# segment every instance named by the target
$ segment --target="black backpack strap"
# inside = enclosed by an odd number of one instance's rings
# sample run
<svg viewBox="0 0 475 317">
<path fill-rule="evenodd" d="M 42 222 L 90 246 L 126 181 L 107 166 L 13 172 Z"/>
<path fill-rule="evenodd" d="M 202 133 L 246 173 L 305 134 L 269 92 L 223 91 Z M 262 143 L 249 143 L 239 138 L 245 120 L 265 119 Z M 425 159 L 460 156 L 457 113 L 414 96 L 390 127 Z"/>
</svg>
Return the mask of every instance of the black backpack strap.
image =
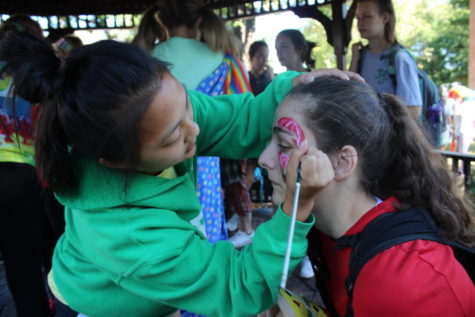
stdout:
<svg viewBox="0 0 475 317">
<path fill-rule="evenodd" d="M 353 289 L 359 273 L 365 264 L 378 254 L 396 245 L 406 242 L 416 240 L 429 240 L 449 245 L 453 248 L 455 256 L 467 272 L 473 281 L 475 281 L 475 247 L 468 247 L 456 242 L 445 239 L 441 236 L 441 231 L 427 210 L 423 208 L 417 207 L 410 209 L 394 212 L 385 213 L 372 220 L 360 233 L 349 236 L 344 236 L 336 240 L 336 248 L 340 249 L 350 247 L 352 248 L 349 266 L 349 274 L 345 282 L 346 292 L 349 300 L 345 316 L 349 317 L 353 316 L 352 299 Z M 332 316 L 338 316 L 334 308 L 323 283 L 321 287 L 317 284 L 318 289 L 322 290 L 322 297 L 327 307 L 332 307 Z M 309 236 L 309 247 L 309 251 L 316 250 L 318 256 L 322 254 L 318 247 L 319 243 L 315 243 L 316 239 Z M 316 272 L 316 277 L 322 277 L 322 272 Z M 325 299 L 323 293 L 327 294 Z"/>
<path fill-rule="evenodd" d="M 428 213 L 423 208 L 413 208 L 408 210 L 386 213 L 376 218 L 367 225 L 355 238 L 343 237 L 337 240 L 337 247 L 343 248 L 354 242 L 353 249 L 350 258 L 350 272 L 345 282 L 346 291 L 349 299 L 346 316 L 353 316 L 352 301 L 352 292 L 358 275 L 363 266 L 377 254 L 398 244 L 417 239 L 422 239 L 438 241 L 442 240 L 436 234 L 437 227 Z"/>
<path fill-rule="evenodd" d="M 315 274 L 315 283 L 318 290 L 328 312 L 330 316 L 335 317 L 339 316 L 334 306 L 328 291 L 325 284 L 325 278 L 330 277 L 330 272 L 324 263 L 323 258 L 323 254 L 321 245 L 319 235 L 316 229 L 312 228 L 307 236 L 308 242 L 308 255 L 310 260 L 312 264 L 312 268 Z"/>
<path fill-rule="evenodd" d="M 456 242 L 447 240 L 443 242 L 443 243 L 451 246 L 454 252 L 456 258 L 464 268 L 474 284 L 475 284 L 475 247 L 469 247 Z"/>
</svg>

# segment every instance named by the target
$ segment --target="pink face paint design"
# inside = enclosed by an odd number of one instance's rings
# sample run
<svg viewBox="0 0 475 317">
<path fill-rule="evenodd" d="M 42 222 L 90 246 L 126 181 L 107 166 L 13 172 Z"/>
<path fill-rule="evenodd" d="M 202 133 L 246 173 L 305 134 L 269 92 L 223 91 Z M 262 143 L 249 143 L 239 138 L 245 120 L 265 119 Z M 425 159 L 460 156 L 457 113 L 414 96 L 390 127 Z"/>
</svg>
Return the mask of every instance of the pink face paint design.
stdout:
<svg viewBox="0 0 475 317">
<path fill-rule="evenodd" d="M 300 146 L 303 141 L 305 140 L 305 136 L 303 130 L 300 126 L 294 119 L 285 117 L 283 117 L 277 122 L 277 126 L 284 128 L 296 136 L 296 139 L 291 140 L 293 141 L 293 142 L 296 146 Z"/>
<path fill-rule="evenodd" d="M 279 160 L 281 169 L 284 170 L 285 170 L 288 164 L 290 157 L 290 155 L 279 152 L 278 155 Z"/>
<path fill-rule="evenodd" d="M 278 120 L 277 125 L 285 129 L 294 134 L 296 138 L 291 140 L 296 146 L 300 146 L 303 141 L 305 140 L 305 136 L 302 128 L 293 118 L 283 117 Z M 288 164 L 291 155 L 280 152 L 279 151 L 278 155 L 280 166 L 282 170 L 285 170 Z"/>
</svg>

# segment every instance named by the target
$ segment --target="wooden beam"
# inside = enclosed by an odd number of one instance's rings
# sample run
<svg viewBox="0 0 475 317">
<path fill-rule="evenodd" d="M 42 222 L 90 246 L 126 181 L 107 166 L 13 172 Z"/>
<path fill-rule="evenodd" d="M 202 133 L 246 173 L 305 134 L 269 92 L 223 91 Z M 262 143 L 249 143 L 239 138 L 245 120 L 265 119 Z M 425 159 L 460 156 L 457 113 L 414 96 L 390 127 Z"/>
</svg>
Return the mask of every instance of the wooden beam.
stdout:
<svg viewBox="0 0 475 317">
<path fill-rule="evenodd" d="M 343 0 L 335 0 L 331 2 L 332 12 L 332 16 L 333 20 L 332 27 L 332 33 L 333 45 L 338 69 L 342 70 L 346 70 L 346 59 L 347 45 L 345 45 L 345 41 L 346 25 L 344 15 Z"/>
<path fill-rule="evenodd" d="M 316 20 L 320 22 L 324 28 L 325 32 L 327 36 L 327 42 L 333 46 L 332 25 L 332 20 L 327 17 L 324 13 L 320 11 L 318 7 L 295 7 L 290 10 L 295 13 L 298 17 L 303 18 L 311 18 Z"/>
</svg>

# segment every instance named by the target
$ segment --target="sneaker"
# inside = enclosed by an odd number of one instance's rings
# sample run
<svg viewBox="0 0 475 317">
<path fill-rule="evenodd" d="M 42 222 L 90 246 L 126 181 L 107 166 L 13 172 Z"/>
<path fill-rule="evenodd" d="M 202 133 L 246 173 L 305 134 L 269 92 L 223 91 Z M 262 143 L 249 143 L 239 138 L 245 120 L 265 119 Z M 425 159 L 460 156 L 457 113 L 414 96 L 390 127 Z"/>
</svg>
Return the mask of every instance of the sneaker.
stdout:
<svg viewBox="0 0 475 317">
<path fill-rule="evenodd" d="M 237 230 L 238 226 L 238 217 L 237 213 L 233 213 L 235 214 L 226 222 L 226 226 L 228 230 L 229 231 L 233 231 Z"/>
<path fill-rule="evenodd" d="M 251 244 L 253 239 L 254 233 L 254 231 L 253 230 L 251 234 L 246 234 L 246 233 L 240 230 L 228 240 L 234 245 L 235 248 L 240 248 L 248 244 Z"/>
<path fill-rule="evenodd" d="M 314 276 L 314 272 L 312 266 L 312 265 L 308 256 L 305 256 L 301 264 L 299 275 L 301 277 L 307 279 L 313 278 Z"/>
</svg>

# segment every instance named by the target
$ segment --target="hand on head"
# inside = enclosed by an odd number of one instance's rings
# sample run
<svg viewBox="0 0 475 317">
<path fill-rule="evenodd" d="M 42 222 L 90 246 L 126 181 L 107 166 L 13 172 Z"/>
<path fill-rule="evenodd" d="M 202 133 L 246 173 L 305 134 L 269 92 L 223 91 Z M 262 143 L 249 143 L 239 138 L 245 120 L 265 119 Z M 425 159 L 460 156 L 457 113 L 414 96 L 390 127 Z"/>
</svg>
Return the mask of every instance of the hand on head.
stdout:
<svg viewBox="0 0 475 317">
<path fill-rule="evenodd" d="M 315 71 L 306 73 L 303 74 L 294 78 L 293 83 L 294 87 L 298 85 L 311 83 L 315 78 L 325 76 L 332 76 L 344 80 L 348 80 L 353 79 L 361 82 L 365 82 L 363 78 L 359 74 L 349 71 L 343 71 L 336 69 L 320 69 Z"/>
<path fill-rule="evenodd" d="M 306 221 L 310 214 L 314 206 L 315 200 L 319 192 L 329 184 L 335 177 L 333 167 L 330 160 L 327 155 L 313 146 L 309 146 L 306 140 L 300 146 L 292 151 L 287 167 L 286 174 L 286 190 L 285 199 L 282 207 L 285 212 L 290 215 L 292 207 L 297 178 L 297 170 L 300 163 L 301 185 L 298 206 L 297 220 L 302 221 Z"/>
</svg>

